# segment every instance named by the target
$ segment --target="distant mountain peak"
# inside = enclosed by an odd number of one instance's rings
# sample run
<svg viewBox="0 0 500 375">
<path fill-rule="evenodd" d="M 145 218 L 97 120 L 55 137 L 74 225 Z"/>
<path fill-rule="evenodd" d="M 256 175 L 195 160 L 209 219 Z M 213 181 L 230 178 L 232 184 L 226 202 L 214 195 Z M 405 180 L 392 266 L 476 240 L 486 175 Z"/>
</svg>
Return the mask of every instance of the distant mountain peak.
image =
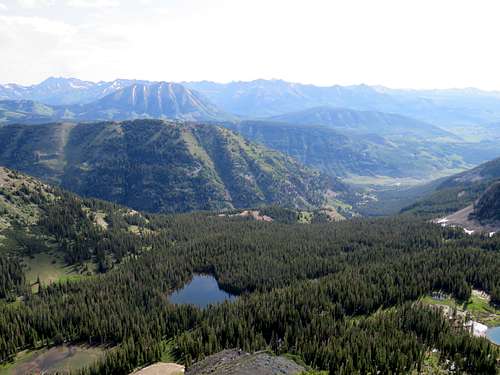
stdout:
<svg viewBox="0 0 500 375">
<path fill-rule="evenodd" d="M 33 110 L 30 114 L 25 103 L 18 100 L 24 96 L 19 93 L 14 100 L 0 101 L 0 123 L 24 122 L 33 123 L 68 120 L 72 121 L 125 120 L 143 118 L 200 121 L 219 121 L 233 119 L 234 117 L 225 113 L 199 93 L 180 84 L 171 82 L 156 82 L 118 80 L 101 84 L 102 87 L 93 87 L 92 89 L 98 91 L 98 99 L 87 103 L 52 106 L 33 101 Z M 74 94 L 78 91 L 85 98 L 89 89 L 85 81 L 54 78 L 49 78 L 44 85 L 39 85 L 37 89 L 39 94 L 43 92 L 49 92 L 55 95 L 70 91 Z M 0 100 L 3 95 L 0 87 Z"/>
<path fill-rule="evenodd" d="M 217 120 L 229 117 L 198 93 L 185 87 L 180 84 L 169 82 L 164 82 L 144 83 L 138 82 L 119 89 L 109 94 L 96 102 L 86 105 L 84 110 L 88 113 L 95 113 L 101 111 L 114 112 L 112 119 L 123 119 L 139 117 L 161 118 L 195 120 Z"/>
</svg>

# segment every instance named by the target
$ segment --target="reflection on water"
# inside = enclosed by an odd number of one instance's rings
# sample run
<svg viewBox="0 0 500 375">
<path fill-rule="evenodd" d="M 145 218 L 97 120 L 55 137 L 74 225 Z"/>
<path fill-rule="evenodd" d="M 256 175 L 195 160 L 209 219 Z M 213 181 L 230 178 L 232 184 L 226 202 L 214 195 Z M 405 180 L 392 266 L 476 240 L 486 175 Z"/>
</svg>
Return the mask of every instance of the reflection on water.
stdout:
<svg viewBox="0 0 500 375">
<path fill-rule="evenodd" d="M 220 289 L 216 280 L 213 276 L 207 275 L 198 275 L 193 276 L 192 280 L 181 289 L 172 293 L 169 298 L 172 303 L 177 304 L 191 304 L 201 308 L 204 308 L 210 304 L 213 304 L 236 298 L 236 297 Z"/>
</svg>

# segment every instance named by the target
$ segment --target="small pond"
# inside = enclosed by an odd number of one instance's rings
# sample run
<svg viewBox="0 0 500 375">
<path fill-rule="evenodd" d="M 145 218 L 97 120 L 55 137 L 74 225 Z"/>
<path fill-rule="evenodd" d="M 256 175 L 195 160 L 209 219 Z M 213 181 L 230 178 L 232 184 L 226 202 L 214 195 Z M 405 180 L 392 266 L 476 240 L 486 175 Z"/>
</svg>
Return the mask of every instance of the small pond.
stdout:
<svg viewBox="0 0 500 375">
<path fill-rule="evenodd" d="M 231 300 L 236 298 L 235 296 L 230 294 L 219 288 L 219 286 L 216 280 L 213 276 L 209 275 L 195 274 L 190 282 L 183 287 L 183 288 L 172 293 L 169 298 L 172 303 L 177 304 L 191 304 L 201 308 L 205 308 L 210 304 L 214 304 L 222 302 L 226 300 Z"/>
<path fill-rule="evenodd" d="M 488 329 L 486 333 L 487 338 L 494 343 L 498 345 L 500 345 L 500 326 L 498 327 L 496 327 Z"/>
</svg>

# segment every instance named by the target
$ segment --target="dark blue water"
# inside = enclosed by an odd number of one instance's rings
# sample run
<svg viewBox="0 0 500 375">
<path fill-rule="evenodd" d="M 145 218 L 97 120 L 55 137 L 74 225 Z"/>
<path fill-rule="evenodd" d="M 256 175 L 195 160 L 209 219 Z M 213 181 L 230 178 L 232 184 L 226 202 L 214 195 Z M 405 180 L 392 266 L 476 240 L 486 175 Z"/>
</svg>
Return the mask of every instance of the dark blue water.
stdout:
<svg viewBox="0 0 500 375">
<path fill-rule="evenodd" d="M 495 327 L 487 330 L 486 335 L 489 340 L 498 345 L 500 345 L 500 327 Z"/>
<path fill-rule="evenodd" d="M 226 300 L 231 300 L 237 297 L 220 289 L 215 278 L 209 275 L 194 275 L 191 281 L 181 289 L 172 293 L 169 298 L 172 303 L 177 304 L 191 304 L 201 308 L 205 308 L 210 304 L 220 303 Z"/>
</svg>

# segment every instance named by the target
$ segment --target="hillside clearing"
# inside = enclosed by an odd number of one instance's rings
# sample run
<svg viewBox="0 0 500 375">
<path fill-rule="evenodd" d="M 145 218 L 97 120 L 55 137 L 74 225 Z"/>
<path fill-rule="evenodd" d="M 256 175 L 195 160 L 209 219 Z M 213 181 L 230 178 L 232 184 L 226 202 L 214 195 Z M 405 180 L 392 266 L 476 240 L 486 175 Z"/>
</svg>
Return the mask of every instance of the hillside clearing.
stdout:
<svg viewBox="0 0 500 375">
<path fill-rule="evenodd" d="M 39 253 L 29 257 L 23 257 L 23 264 L 26 266 L 25 271 L 26 279 L 29 285 L 33 285 L 34 292 L 38 290 L 38 285 L 36 285 L 38 278 L 44 286 L 56 282 L 78 279 L 84 276 L 79 273 L 74 266 L 66 266 L 60 256 L 49 253 Z"/>
<path fill-rule="evenodd" d="M 500 325 L 500 309 L 493 306 L 489 303 L 489 296 L 483 292 L 478 290 L 473 290 L 471 297 L 466 303 L 460 304 L 454 299 L 448 296 L 442 299 L 436 299 L 430 296 L 426 296 L 421 300 L 426 304 L 444 307 L 452 310 L 456 308 L 458 314 L 465 316 L 470 314 L 470 320 L 472 320 L 484 324 L 489 327 L 494 327 Z"/>
<path fill-rule="evenodd" d="M 70 372 L 92 364 L 104 356 L 105 349 L 98 347 L 94 347 L 74 345 L 61 345 L 47 349 L 43 349 L 31 351 L 24 351 L 18 354 L 13 362 L 0 367 L 0 375 L 22 375 L 35 373 L 50 374 L 58 373 L 59 374 L 70 374 Z"/>
</svg>

